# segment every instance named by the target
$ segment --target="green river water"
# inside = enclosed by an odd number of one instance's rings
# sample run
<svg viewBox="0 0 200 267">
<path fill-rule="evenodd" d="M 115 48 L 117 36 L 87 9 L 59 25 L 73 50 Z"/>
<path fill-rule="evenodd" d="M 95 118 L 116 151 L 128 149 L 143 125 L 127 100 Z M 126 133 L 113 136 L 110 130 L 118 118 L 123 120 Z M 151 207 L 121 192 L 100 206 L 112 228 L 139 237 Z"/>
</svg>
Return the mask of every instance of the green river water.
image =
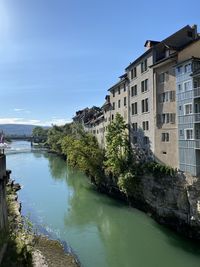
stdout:
<svg viewBox="0 0 200 267">
<path fill-rule="evenodd" d="M 22 213 L 30 217 L 33 222 L 47 230 L 51 235 L 67 242 L 73 249 L 84 267 L 200 267 L 200 245 L 191 242 L 177 235 L 173 232 L 159 225 L 152 219 L 142 212 L 123 204 L 104 195 L 97 193 L 89 183 L 85 175 L 75 170 L 68 168 L 65 162 L 57 156 L 45 153 L 24 151 L 23 153 L 18 153 L 27 147 L 28 142 L 15 142 L 12 146 L 16 148 L 16 153 L 7 154 L 7 168 L 12 170 L 11 177 L 21 184 L 23 188 L 19 193 L 19 198 L 22 203 Z"/>
</svg>

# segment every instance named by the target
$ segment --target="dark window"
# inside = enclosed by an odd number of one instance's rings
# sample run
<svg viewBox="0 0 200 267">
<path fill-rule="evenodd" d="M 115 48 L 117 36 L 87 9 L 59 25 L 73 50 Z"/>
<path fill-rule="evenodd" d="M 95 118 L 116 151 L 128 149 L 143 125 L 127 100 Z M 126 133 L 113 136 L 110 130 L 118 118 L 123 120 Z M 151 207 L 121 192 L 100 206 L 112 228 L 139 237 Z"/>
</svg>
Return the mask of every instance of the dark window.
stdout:
<svg viewBox="0 0 200 267">
<path fill-rule="evenodd" d="M 124 106 L 126 106 L 126 97 L 124 97 Z"/>
<path fill-rule="evenodd" d="M 132 97 L 137 95 L 137 85 L 135 85 L 131 87 L 131 95 Z"/>
<path fill-rule="evenodd" d="M 137 102 L 133 103 L 132 104 L 132 115 L 136 115 L 137 113 Z"/>
<path fill-rule="evenodd" d="M 142 107 L 142 113 L 150 111 L 149 110 L 148 98 L 147 98 L 141 101 Z"/>
</svg>

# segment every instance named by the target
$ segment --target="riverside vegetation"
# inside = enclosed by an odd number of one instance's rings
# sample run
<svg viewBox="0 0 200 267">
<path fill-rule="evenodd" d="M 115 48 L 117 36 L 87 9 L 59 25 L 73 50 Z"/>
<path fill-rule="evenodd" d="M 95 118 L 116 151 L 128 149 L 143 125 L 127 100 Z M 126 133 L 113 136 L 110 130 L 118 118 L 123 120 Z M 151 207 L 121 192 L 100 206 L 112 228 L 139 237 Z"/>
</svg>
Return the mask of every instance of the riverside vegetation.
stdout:
<svg viewBox="0 0 200 267">
<path fill-rule="evenodd" d="M 39 140 L 42 140 L 43 145 L 49 148 L 51 152 L 54 152 L 66 158 L 69 165 L 74 168 L 77 168 L 84 172 L 90 177 L 92 182 L 97 186 L 97 188 L 103 191 L 109 190 L 110 192 L 113 190 L 118 192 L 119 196 L 130 199 L 134 196 L 135 186 L 135 181 L 139 176 L 150 173 L 157 177 L 165 175 L 173 176 L 177 171 L 164 165 L 159 164 L 153 161 L 145 161 L 144 157 L 138 156 L 138 154 L 142 155 L 143 151 L 134 150 L 130 145 L 127 133 L 128 129 L 121 115 L 117 114 L 114 121 L 108 126 L 106 138 L 106 149 L 100 148 L 98 143 L 96 137 L 91 134 L 84 131 L 81 125 L 72 123 L 61 126 L 54 126 L 48 130 L 37 127 L 33 130 L 33 137 Z"/>
<path fill-rule="evenodd" d="M 145 152 L 142 148 L 136 147 L 131 147 L 128 137 L 128 129 L 120 114 L 117 114 L 114 121 L 108 127 L 106 137 L 106 144 L 105 149 L 99 147 L 96 137 L 89 133 L 85 132 L 81 125 L 73 123 L 64 125 L 60 127 L 54 126 L 48 130 L 46 140 L 42 142 L 52 152 L 62 155 L 66 159 L 68 164 L 74 168 L 77 168 L 86 173 L 98 190 L 111 196 L 127 202 L 131 205 L 144 211 L 149 214 L 160 223 L 168 226 L 174 229 L 178 232 L 188 237 L 200 240 L 200 181 L 198 177 L 194 177 L 153 161 L 146 157 Z"/>
</svg>

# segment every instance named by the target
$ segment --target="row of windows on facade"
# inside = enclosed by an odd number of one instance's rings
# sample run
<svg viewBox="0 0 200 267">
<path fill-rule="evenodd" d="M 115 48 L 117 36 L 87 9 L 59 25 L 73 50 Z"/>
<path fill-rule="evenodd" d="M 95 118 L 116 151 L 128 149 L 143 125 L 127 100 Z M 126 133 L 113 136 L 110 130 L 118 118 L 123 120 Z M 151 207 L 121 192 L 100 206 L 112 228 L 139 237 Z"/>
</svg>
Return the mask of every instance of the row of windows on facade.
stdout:
<svg viewBox="0 0 200 267">
<path fill-rule="evenodd" d="M 148 67 L 147 63 L 147 59 L 146 59 L 140 63 L 141 74 L 142 73 L 144 72 L 147 71 Z M 137 67 L 133 67 L 135 68 L 131 69 L 130 73 L 131 77 L 131 79 L 133 79 L 137 77 Z"/>
<path fill-rule="evenodd" d="M 149 129 L 149 121 L 143 121 L 142 124 L 142 128 L 144 131 L 148 131 Z M 136 122 L 134 123 L 132 123 L 132 129 L 134 132 L 138 131 L 138 123 Z"/>
<path fill-rule="evenodd" d="M 177 67 L 176 70 L 176 75 L 178 75 L 190 72 L 192 71 L 192 67 L 191 63 L 183 65 Z"/>
<path fill-rule="evenodd" d="M 196 61 L 194 62 L 192 63 L 194 64 L 188 63 L 184 65 L 181 65 L 176 68 L 176 74 L 177 76 L 182 74 L 189 73 L 196 70 L 200 68 L 200 61 Z"/>
<path fill-rule="evenodd" d="M 186 141 L 187 140 L 194 140 L 194 138 L 196 139 L 200 139 L 200 129 L 196 129 L 195 133 L 195 137 L 194 135 L 194 131 L 191 127 L 190 129 L 186 129 L 182 130 L 182 129 L 179 131 L 180 135 L 180 137 L 184 137 Z"/>
<path fill-rule="evenodd" d="M 123 89 L 124 92 L 126 92 L 126 84 L 124 83 L 122 87 L 122 88 L 119 86 L 117 88 L 118 94 L 121 94 L 121 89 Z M 115 88 L 112 93 L 113 95 L 114 98 L 115 96 Z"/>
<path fill-rule="evenodd" d="M 189 104 L 184 104 L 184 115 L 194 114 L 193 113 L 193 107 L 192 103 L 187 103 Z M 200 103 L 195 103 L 194 106 L 194 113 L 198 113 L 196 114 L 200 113 Z M 180 112 L 182 110 L 182 106 L 180 104 L 179 108 Z"/>
<path fill-rule="evenodd" d="M 160 103 L 169 102 L 174 102 L 175 100 L 175 91 L 166 91 L 166 92 L 159 94 L 158 99 L 159 97 L 159 101 Z"/>
<path fill-rule="evenodd" d="M 168 123 L 174 124 L 176 119 L 176 114 L 174 113 L 161 113 L 163 114 L 158 114 L 157 117 L 157 123 L 160 124 L 170 124 Z"/>
<path fill-rule="evenodd" d="M 146 79 L 142 81 L 141 84 L 141 93 L 143 93 L 149 90 L 148 79 Z M 135 85 L 131 87 L 131 95 L 132 97 L 137 95 L 138 93 L 137 89 L 137 85 Z"/>
<path fill-rule="evenodd" d="M 141 102 L 141 112 L 144 113 L 149 111 L 149 101 L 147 97 L 145 100 L 144 98 Z M 136 103 L 132 103 L 131 106 L 131 111 L 132 115 L 137 115 L 138 113 L 138 102 L 134 102 Z"/>
<path fill-rule="evenodd" d="M 127 104 L 126 97 L 124 97 L 123 105 L 126 106 Z M 118 108 L 121 108 L 121 100 L 118 100 Z M 115 102 L 113 102 L 112 105 L 112 109 L 115 110 Z"/>
</svg>

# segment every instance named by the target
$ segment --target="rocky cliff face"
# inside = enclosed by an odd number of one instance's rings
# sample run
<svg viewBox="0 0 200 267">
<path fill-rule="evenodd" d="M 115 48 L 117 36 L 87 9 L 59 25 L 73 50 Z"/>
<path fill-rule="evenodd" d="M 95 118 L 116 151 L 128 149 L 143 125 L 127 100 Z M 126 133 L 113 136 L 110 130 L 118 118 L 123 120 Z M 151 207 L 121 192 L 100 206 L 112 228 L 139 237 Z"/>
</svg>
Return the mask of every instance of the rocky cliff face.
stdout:
<svg viewBox="0 0 200 267">
<path fill-rule="evenodd" d="M 145 176 L 136 178 L 136 183 L 134 196 L 129 201 L 135 206 L 143 210 L 152 214 L 152 215 L 159 223 L 168 225 L 177 231 L 189 237 L 196 239 L 200 239 L 200 178 L 193 177 L 186 174 L 179 173 L 173 177 L 165 176 L 167 177 L 161 177 Z"/>
<path fill-rule="evenodd" d="M 135 178 L 133 194 L 127 197 L 115 186 L 104 185 L 97 188 L 102 192 L 107 193 L 113 197 L 127 201 L 134 207 L 144 211 L 149 214 L 158 222 L 168 226 L 180 233 L 191 238 L 200 240 L 200 178 L 190 176 L 189 174 L 178 173 L 172 177 L 172 176 L 155 177 L 150 174 L 138 177 Z"/>
</svg>

